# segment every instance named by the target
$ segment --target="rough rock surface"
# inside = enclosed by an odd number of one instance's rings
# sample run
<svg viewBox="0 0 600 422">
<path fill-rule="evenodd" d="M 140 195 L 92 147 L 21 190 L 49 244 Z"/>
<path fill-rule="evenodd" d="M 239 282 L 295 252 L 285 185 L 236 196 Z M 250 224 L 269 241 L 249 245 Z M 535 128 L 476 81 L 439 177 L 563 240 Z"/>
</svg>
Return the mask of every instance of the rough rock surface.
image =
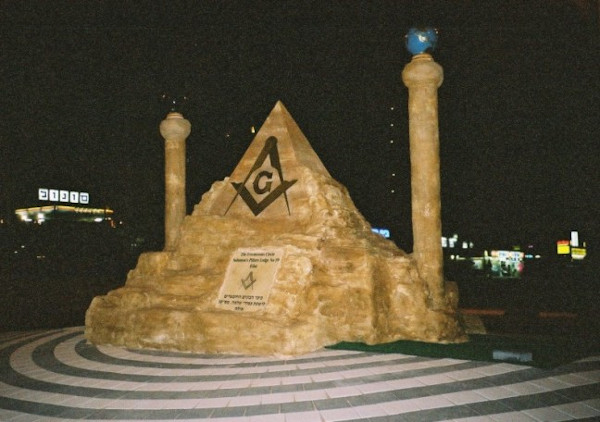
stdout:
<svg viewBox="0 0 600 422">
<path fill-rule="evenodd" d="M 131 347 L 210 353 L 232 353 L 285 356 L 302 354 L 342 341 L 361 342 L 372 344 L 404 339 L 432 342 L 458 342 L 466 339 L 456 315 L 457 291 L 446 288 L 446 306 L 433 310 L 426 282 L 420 278 L 414 260 L 391 242 L 372 232 L 370 226 L 354 205 L 345 187 L 332 178 L 284 106 L 278 102 L 230 177 L 214 183 L 191 214 L 184 218 L 175 250 L 142 254 L 135 269 L 128 274 L 125 286 L 93 299 L 86 315 L 86 338 L 96 344 L 110 344 Z M 238 287 L 254 301 L 261 282 L 266 295 L 261 300 L 235 309 L 225 306 L 223 293 L 232 292 L 230 285 L 239 280 L 229 275 L 228 268 L 237 265 L 243 251 L 276 252 L 282 255 L 277 265 L 265 266 L 275 271 L 274 275 L 255 281 L 251 273 Z"/>
</svg>

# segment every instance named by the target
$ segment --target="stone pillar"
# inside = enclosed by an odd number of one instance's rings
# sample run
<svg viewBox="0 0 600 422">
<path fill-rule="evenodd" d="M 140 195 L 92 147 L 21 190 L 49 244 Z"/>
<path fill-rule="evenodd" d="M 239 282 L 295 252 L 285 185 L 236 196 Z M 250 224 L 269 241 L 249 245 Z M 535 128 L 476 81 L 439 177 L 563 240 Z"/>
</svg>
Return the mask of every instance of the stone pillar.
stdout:
<svg viewBox="0 0 600 422">
<path fill-rule="evenodd" d="M 443 270 L 443 253 L 441 243 L 441 212 L 438 113 L 437 90 L 443 81 L 443 70 L 428 53 L 415 54 L 411 62 L 406 65 L 402 73 L 403 80 L 409 91 L 409 99 L 408 103 L 411 175 L 412 222 L 414 243 L 413 250 L 420 276 L 427 282 L 433 307 L 437 309 L 445 307 L 445 294 Z"/>
<path fill-rule="evenodd" d="M 186 197 L 185 193 L 186 171 L 186 161 L 185 142 L 191 131 L 191 125 L 189 121 L 184 119 L 183 115 L 177 112 L 170 112 L 160 124 L 160 132 L 165 141 L 165 251 L 173 250 L 175 246 L 180 226 L 186 214 Z"/>
</svg>

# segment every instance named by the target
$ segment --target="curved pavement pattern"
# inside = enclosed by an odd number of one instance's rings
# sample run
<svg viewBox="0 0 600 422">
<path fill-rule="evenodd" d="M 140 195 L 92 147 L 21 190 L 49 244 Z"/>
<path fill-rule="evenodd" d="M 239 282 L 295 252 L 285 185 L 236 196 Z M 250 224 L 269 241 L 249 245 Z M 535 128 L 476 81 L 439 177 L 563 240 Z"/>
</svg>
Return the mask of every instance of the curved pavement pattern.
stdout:
<svg viewBox="0 0 600 422">
<path fill-rule="evenodd" d="M 84 340 L 82 326 L 59 330 L 0 334 L 0 421 L 128 420 L 208 420 L 244 422 L 335 421 L 363 420 L 376 421 L 525 421 L 600 420 L 600 357 L 593 357 L 551 370 L 511 364 L 417 357 L 403 354 L 382 354 L 337 350 L 326 350 L 285 360 L 257 357 L 191 354 L 133 350 L 91 345 Z"/>
</svg>

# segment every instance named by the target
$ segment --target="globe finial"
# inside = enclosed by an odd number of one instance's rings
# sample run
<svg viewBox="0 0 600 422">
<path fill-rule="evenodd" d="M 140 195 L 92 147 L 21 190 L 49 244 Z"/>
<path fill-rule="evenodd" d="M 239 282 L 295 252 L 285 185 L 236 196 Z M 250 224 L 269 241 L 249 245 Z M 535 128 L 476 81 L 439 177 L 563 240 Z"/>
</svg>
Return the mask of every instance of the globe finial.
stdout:
<svg viewBox="0 0 600 422">
<path fill-rule="evenodd" d="M 416 55 L 426 53 L 430 53 L 436 48 L 438 39 L 438 33 L 437 29 L 430 27 L 424 28 L 410 28 L 406 36 L 406 47 L 411 54 Z"/>
</svg>

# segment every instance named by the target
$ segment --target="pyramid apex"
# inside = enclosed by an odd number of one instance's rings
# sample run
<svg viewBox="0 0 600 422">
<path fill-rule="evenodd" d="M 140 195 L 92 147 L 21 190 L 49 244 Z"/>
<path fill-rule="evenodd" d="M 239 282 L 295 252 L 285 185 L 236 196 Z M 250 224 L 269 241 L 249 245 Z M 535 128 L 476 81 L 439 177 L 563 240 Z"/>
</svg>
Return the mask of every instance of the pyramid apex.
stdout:
<svg viewBox="0 0 600 422">
<path fill-rule="evenodd" d="M 269 201 L 263 201 L 264 197 L 269 197 L 269 192 L 273 191 L 277 194 L 268 199 L 272 200 L 279 196 L 278 185 L 282 193 L 282 200 L 277 202 L 283 215 L 290 215 L 290 204 L 299 198 L 306 198 L 308 194 L 300 183 L 291 190 L 288 198 L 287 189 L 303 178 L 306 170 L 327 177 L 332 178 L 293 118 L 280 100 L 275 105 L 229 178 L 230 182 L 229 189 L 224 190 L 211 206 L 212 212 L 222 215 L 239 213 L 243 216 L 249 212 L 248 207 L 256 215 L 261 214 L 263 208 L 257 206 L 262 202 L 266 208 Z M 277 207 L 269 207 L 267 214 Z M 254 185 L 255 182 L 265 184 L 265 186 Z M 245 191 L 251 192 L 255 191 L 255 197 Z"/>
<path fill-rule="evenodd" d="M 276 112 L 286 112 L 288 115 L 289 113 L 289 112 L 281 100 L 277 100 L 271 112 L 271 113 Z"/>
</svg>

